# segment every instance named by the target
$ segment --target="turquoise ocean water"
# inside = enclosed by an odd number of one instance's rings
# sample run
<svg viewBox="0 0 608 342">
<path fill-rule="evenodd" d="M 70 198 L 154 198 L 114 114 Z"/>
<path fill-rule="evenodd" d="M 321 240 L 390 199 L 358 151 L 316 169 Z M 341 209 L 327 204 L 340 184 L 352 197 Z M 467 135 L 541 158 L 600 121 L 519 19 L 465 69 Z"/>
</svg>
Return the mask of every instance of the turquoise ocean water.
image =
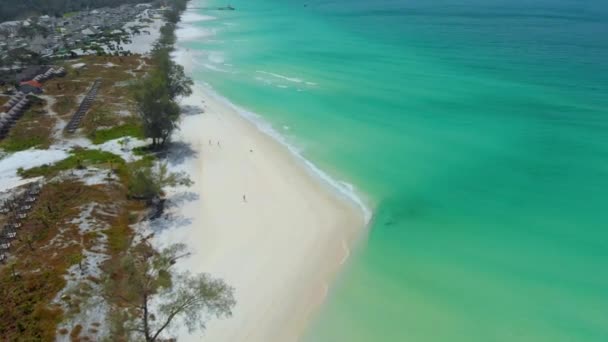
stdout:
<svg viewBox="0 0 608 342">
<path fill-rule="evenodd" d="M 335 177 L 353 184 L 367 199 L 375 212 L 368 236 L 350 260 L 303 340 L 311 341 L 608 341 L 608 1 L 596 0 L 230 0 L 236 11 L 211 11 L 201 7 L 225 5 L 223 0 L 193 0 L 194 9 L 185 16 L 180 44 L 196 56 L 195 80 L 206 82 L 233 103 L 261 115 L 315 163 Z M 192 13 L 214 17 L 209 21 Z"/>
</svg>

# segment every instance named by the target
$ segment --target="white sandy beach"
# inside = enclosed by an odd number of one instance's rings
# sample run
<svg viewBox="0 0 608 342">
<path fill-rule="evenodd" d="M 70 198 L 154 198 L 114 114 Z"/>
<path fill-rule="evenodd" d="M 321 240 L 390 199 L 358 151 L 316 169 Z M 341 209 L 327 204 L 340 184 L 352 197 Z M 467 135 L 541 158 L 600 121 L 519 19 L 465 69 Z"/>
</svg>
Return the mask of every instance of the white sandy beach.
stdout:
<svg viewBox="0 0 608 342">
<path fill-rule="evenodd" d="M 175 169 L 187 171 L 196 184 L 191 188 L 170 194 L 169 217 L 164 223 L 169 227 L 157 235 L 160 243 L 185 242 L 194 254 L 180 263 L 182 268 L 195 272 L 206 272 L 224 279 L 235 288 L 237 302 L 233 317 L 225 320 L 211 320 L 204 335 L 205 341 L 297 341 L 313 312 L 319 308 L 327 293 L 328 285 L 349 254 L 349 247 L 361 233 L 365 223 L 364 215 L 358 206 L 333 190 L 310 171 L 285 147 L 239 115 L 235 109 L 215 97 L 200 86 L 196 86 L 194 95 L 183 101 L 185 105 L 200 106 L 204 104 L 205 113 L 185 116 L 175 140 L 189 144 L 194 153 L 174 165 Z M 189 334 L 183 329 L 179 334 L 179 341 L 201 341 L 201 333 Z"/>
</svg>

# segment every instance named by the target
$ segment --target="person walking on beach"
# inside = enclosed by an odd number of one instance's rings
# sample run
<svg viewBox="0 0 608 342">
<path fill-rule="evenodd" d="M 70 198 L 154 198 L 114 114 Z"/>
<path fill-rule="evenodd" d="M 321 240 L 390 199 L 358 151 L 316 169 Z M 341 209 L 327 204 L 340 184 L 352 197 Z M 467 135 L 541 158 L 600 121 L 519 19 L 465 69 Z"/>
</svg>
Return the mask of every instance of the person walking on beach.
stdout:
<svg viewBox="0 0 608 342">
<path fill-rule="evenodd" d="M 243 202 L 247 203 L 246 195 L 244 193 L 243 196 Z"/>
<path fill-rule="evenodd" d="M 217 142 L 217 146 L 221 148 L 220 142 L 218 140 Z"/>
</svg>

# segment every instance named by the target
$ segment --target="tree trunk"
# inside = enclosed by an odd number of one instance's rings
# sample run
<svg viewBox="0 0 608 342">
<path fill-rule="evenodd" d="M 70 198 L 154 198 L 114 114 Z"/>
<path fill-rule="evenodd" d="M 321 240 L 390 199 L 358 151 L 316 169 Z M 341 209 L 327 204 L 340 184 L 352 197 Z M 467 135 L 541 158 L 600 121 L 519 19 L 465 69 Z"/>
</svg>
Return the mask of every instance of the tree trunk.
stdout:
<svg viewBox="0 0 608 342">
<path fill-rule="evenodd" d="M 148 294 L 144 292 L 143 297 L 143 307 L 144 311 L 143 318 L 144 330 L 145 338 L 147 342 L 152 342 L 155 340 L 154 339 L 151 335 L 149 330 L 148 313 Z"/>
<path fill-rule="evenodd" d="M 11 271 L 13 280 L 16 280 L 17 279 L 17 275 L 15 270 L 15 266 L 13 263 L 11 266 Z"/>
</svg>

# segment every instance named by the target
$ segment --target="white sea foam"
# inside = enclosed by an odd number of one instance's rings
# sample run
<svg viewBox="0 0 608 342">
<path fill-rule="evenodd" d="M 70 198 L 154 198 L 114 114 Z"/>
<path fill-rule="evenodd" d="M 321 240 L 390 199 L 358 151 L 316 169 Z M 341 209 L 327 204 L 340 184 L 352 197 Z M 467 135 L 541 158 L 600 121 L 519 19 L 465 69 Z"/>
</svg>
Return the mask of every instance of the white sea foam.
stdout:
<svg viewBox="0 0 608 342">
<path fill-rule="evenodd" d="M 271 76 L 285 80 L 296 83 L 301 83 L 304 81 L 303 80 L 299 78 L 286 76 L 279 74 L 258 70 L 255 72 L 262 74 L 268 75 Z"/>
<path fill-rule="evenodd" d="M 192 72 L 195 66 L 205 68 L 209 70 L 220 72 L 230 72 L 230 70 L 226 68 L 222 68 L 221 66 L 227 66 L 224 62 L 223 64 L 224 58 L 223 53 L 214 51 L 210 52 L 205 52 L 197 51 L 193 52 L 182 49 L 177 49 L 172 55 L 173 59 L 179 64 L 183 66 L 186 72 Z"/>
<path fill-rule="evenodd" d="M 206 15 L 202 15 L 195 13 L 187 11 L 181 17 L 181 22 L 185 23 L 189 23 L 214 20 L 217 18 L 212 16 Z"/>
<path fill-rule="evenodd" d="M 268 85 L 272 85 L 273 83 L 272 81 L 262 77 L 256 76 L 255 79 L 263 83 Z"/>
<path fill-rule="evenodd" d="M 222 52 L 216 51 L 210 51 L 208 55 L 208 60 L 213 63 L 219 64 L 223 64 L 225 61 L 224 55 Z"/>
<path fill-rule="evenodd" d="M 215 35 L 215 31 L 211 29 L 205 29 L 197 27 L 190 26 L 184 26 L 180 25 L 176 31 L 176 35 L 179 37 L 180 41 L 188 41 L 197 40 Z"/>
<path fill-rule="evenodd" d="M 277 73 L 269 72 L 261 70 L 257 70 L 256 73 L 270 76 L 276 79 L 291 82 L 291 83 L 304 84 L 308 86 L 315 86 L 318 84 L 310 81 L 306 81 L 300 78 L 296 77 L 282 75 Z M 281 88 L 285 88 L 286 87 L 278 86 Z"/>
<path fill-rule="evenodd" d="M 207 63 L 201 63 L 201 65 L 210 70 L 216 71 L 219 72 L 227 72 L 229 71 L 220 68 L 214 65 Z"/>
</svg>

